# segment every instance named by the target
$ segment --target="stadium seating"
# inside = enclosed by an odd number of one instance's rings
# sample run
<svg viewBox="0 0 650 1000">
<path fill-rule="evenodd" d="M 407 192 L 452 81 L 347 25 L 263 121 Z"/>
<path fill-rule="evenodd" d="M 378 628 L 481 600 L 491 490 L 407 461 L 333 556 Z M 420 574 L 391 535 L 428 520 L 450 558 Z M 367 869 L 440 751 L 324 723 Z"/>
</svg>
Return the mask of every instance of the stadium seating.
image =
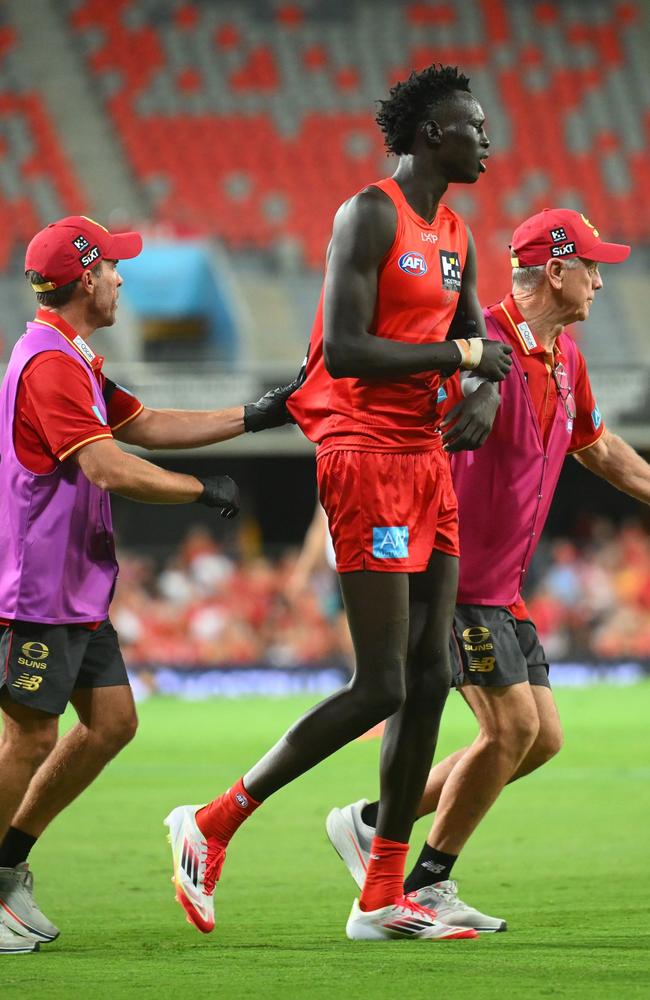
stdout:
<svg viewBox="0 0 650 1000">
<path fill-rule="evenodd" d="M 79 181 L 50 122 L 41 96 L 34 90 L 33 81 L 23 79 L 21 70 L 16 37 L 10 27 L 0 21 L 0 271 L 6 270 L 14 252 L 22 254 L 26 243 L 40 226 L 51 219 L 53 214 L 63 215 L 77 211 L 78 205 L 84 201 Z"/>
<path fill-rule="evenodd" d="M 437 61 L 456 63 L 467 71 L 486 111 L 493 147 L 487 175 L 476 186 L 455 190 L 448 199 L 467 219 L 482 250 L 480 291 L 485 298 L 508 278 L 507 244 L 514 225 L 525 216 L 553 202 L 577 207 L 596 222 L 606 219 L 608 235 L 636 242 L 650 240 L 650 215 L 644 195 L 650 182 L 650 168 L 645 152 L 650 114 L 650 80 L 645 63 L 650 27 L 639 3 L 604 0 L 560 5 L 543 1 L 510 5 L 503 0 L 469 0 L 461 5 L 434 1 L 395 5 L 360 0 L 346 4 L 309 0 L 263 5 L 244 0 L 236 7 L 193 0 L 117 0 L 107 5 L 85 0 L 65 0 L 60 4 L 74 43 L 121 144 L 124 156 L 153 209 L 153 219 L 180 233 L 217 234 L 234 249 L 295 247 L 308 267 L 322 266 L 334 210 L 345 197 L 369 180 L 391 171 L 372 114 L 375 100 L 412 69 Z M 50 180 L 65 208 L 76 183 L 62 157 L 57 155 Z M 14 110 L 41 136 L 36 97 L 5 95 Z M 29 181 L 37 156 L 20 163 L 21 196 L 33 202 Z M 0 63 L 15 42 L 0 24 Z M 0 268 L 6 259 L 6 241 L 15 239 L 4 231 L 0 241 Z"/>
<path fill-rule="evenodd" d="M 237 10 L 198 3 L 119 3 L 108 6 L 72 0 L 70 23 L 86 53 L 89 71 L 98 79 L 108 110 L 135 173 L 156 197 L 156 215 L 181 231 L 216 232 L 234 248 L 267 247 L 286 240 L 298 244 L 307 265 L 321 266 L 334 209 L 350 192 L 387 170 L 380 135 L 368 113 L 374 99 L 411 70 L 435 61 L 458 63 L 474 78 L 476 93 L 484 99 L 494 142 L 488 177 L 476 186 L 449 196 L 469 221 L 482 248 L 483 290 L 500 285 L 507 274 L 507 238 L 520 217 L 553 202 L 574 205 L 598 220 L 606 218 L 611 235 L 636 241 L 650 237 L 650 219 L 640 196 L 650 177 L 643 151 L 649 106 L 647 84 L 642 85 L 643 38 L 636 4 L 594 0 L 587 21 L 580 19 L 580 6 L 545 3 L 510 5 L 492 0 L 477 0 L 461 5 L 422 2 L 396 7 L 359 3 L 331 8 L 324 4 L 284 4 L 261 14 L 259 6 L 242 3 Z"/>
</svg>

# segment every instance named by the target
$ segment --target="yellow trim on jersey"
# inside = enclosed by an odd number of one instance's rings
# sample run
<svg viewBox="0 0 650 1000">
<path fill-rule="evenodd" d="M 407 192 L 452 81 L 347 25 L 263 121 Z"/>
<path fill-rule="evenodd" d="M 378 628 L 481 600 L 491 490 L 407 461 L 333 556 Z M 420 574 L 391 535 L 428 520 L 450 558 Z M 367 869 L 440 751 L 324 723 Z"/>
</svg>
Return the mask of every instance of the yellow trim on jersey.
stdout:
<svg viewBox="0 0 650 1000">
<path fill-rule="evenodd" d="M 75 444 L 69 450 L 62 454 L 57 456 L 58 460 L 61 462 L 63 461 L 77 450 L 86 445 L 100 439 L 108 438 L 112 439 L 113 435 L 110 431 L 90 437 Z"/>
<path fill-rule="evenodd" d="M 110 428 L 113 432 L 122 427 L 134 419 L 142 413 L 144 409 L 144 404 L 141 403 L 139 409 L 134 413 L 121 422 L 116 425 L 110 425 Z"/>
<path fill-rule="evenodd" d="M 33 321 L 39 325 L 44 325 L 52 329 L 63 337 L 70 346 L 82 357 L 88 367 L 92 372 L 92 368 L 88 360 L 74 342 L 69 339 L 58 327 L 41 319 L 38 319 Z"/>
<path fill-rule="evenodd" d="M 510 315 L 502 302 L 499 305 L 505 314 L 522 347 L 525 354 L 530 355 L 530 351 L 525 342 L 517 325 L 514 320 Z"/>
<path fill-rule="evenodd" d="M 573 450 L 567 452 L 568 455 L 575 455 L 584 451 L 594 446 L 601 438 L 606 428 L 603 423 L 601 426 L 601 431 L 597 438 L 596 438 L 590 443 L 580 448 Z"/>
</svg>

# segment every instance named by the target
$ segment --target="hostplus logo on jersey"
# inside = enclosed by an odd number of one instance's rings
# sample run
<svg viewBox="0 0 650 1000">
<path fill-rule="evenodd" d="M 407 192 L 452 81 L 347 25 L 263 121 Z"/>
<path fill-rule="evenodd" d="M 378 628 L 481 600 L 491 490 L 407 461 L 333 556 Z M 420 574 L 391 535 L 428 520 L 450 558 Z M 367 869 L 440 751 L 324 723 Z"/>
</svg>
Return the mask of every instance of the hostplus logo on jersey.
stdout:
<svg viewBox="0 0 650 1000">
<path fill-rule="evenodd" d="M 602 422 L 602 416 L 599 409 L 597 404 L 592 411 L 592 419 L 593 425 L 595 430 L 598 430 Z"/>
<path fill-rule="evenodd" d="M 391 527 L 373 527 L 373 556 L 380 559 L 407 558 L 408 554 L 409 531 L 408 526 L 395 526 Z"/>
<path fill-rule="evenodd" d="M 444 250 L 439 251 L 440 256 L 442 287 L 448 290 L 460 293 L 461 285 L 462 270 L 459 254 Z"/>
<path fill-rule="evenodd" d="M 416 276 L 424 276 L 427 272 L 428 268 L 427 263 L 423 255 L 414 251 L 408 251 L 401 255 L 398 262 L 399 266 L 405 273 Z"/>
</svg>

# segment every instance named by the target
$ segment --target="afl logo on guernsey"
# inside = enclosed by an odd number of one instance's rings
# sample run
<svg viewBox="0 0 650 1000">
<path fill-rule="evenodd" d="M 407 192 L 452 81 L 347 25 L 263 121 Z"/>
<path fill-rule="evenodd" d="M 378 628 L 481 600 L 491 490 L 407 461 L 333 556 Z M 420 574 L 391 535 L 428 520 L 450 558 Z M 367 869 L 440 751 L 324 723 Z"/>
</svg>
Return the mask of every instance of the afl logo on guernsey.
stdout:
<svg viewBox="0 0 650 1000">
<path fill-rule="evenodd" d="M 408 251 L 399 257 L 398 265 L 405 273 L 418 276 L 422 276 L 426 274 L 428 269 L 426 261 L 422 254 L 414 251 Z"/>
</svg>

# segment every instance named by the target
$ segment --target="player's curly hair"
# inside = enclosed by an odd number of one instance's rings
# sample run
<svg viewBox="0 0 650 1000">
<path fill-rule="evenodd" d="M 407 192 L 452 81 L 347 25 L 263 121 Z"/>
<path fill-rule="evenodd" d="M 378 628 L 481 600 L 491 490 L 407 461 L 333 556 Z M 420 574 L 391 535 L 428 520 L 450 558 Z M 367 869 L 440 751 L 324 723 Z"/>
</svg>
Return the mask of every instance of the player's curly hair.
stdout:
<svg viewBox="0 0 650 1000">
<path fill-rule="evenodd" d="M 378 102 L 380 109 L 376 116 L 376 120 L 385 136 L 385 144 L 388 151 L 399 155 L 409 152 L 413 143 L 417 127 L 427 116 L 432 105 L 439 103 L 456 91 L 462 91 L 470 93 L 469 78 L 459 72 L 458 67 L 433 65 L 419 72 L 412 71 L 407 81 L 399 82 L 391 89 L 389 99 Z"/>
</svg>

